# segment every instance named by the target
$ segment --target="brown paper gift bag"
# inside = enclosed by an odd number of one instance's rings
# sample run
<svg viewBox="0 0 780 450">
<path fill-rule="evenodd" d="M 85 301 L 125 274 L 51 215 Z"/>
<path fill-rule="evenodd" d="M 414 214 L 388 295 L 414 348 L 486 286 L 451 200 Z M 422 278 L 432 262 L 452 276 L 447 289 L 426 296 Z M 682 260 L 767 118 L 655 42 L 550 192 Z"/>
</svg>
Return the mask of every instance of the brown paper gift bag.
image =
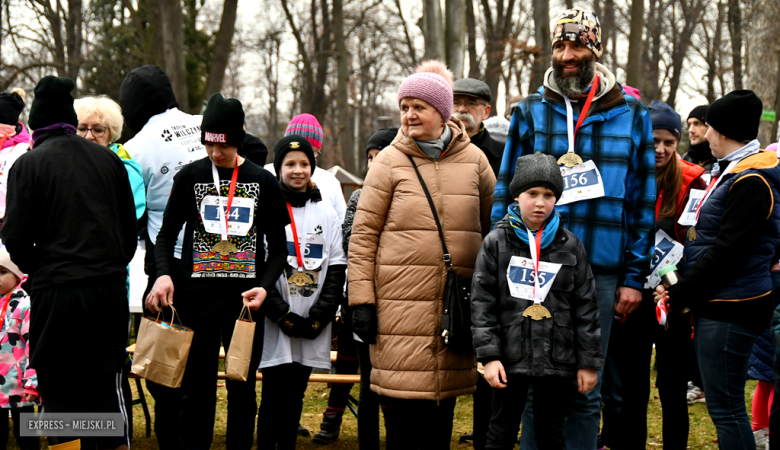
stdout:
<svg viewBox="0 0 780 450">
<path fill-rule="evenodd" d="M 251 314 L 245 304 L 235 325 L 234 330 L 231 340 L 230 345 L 225 358 L 225 367 L 227 379 L 240 381 L 247 381 L 253 347 L 256 323 L 252 321 Z M 249 319 L 242 319 L 245 310 Z"/>
<path fill-rule="evenodd" d="M 171 322 L 165 322 L 160 319 L 159 312 L 156 320 L 149 317 L 142 319 L 137 338 L 132 368 L 133 373 L 155 383 L 172 388 L 180 387 L 193 337 L 193 330 L 181 325 L 180 318 L 178 325 L 174 323 L 176 316 L 176 310 L 171 306 L 173 312 Z"/>
</svg>

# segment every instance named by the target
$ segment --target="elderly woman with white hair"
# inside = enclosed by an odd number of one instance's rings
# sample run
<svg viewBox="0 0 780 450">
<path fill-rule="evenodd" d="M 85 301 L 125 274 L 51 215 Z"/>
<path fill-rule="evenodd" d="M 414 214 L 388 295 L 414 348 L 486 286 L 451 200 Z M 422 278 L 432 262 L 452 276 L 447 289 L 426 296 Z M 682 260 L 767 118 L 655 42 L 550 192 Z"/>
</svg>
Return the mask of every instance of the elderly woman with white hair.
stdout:
<svg viewBox="0 0 780 450">
<path fill-rule="evenodd" d="M 78 117 L 77 134 L 88 140 L 107 147 L 120 157 L 127 171 L 135 202 L 137 220 L 143 215 L 146 207 L 145 186 L 140 165 L 135 161 L 122 145 L 116 142 L 121 136 L 124 121 L 120 105 L 107 96 L 103 95 L 97 97 L 91 96 L 81 98 L 74 101 L 74 108 Z"/>
</svg>

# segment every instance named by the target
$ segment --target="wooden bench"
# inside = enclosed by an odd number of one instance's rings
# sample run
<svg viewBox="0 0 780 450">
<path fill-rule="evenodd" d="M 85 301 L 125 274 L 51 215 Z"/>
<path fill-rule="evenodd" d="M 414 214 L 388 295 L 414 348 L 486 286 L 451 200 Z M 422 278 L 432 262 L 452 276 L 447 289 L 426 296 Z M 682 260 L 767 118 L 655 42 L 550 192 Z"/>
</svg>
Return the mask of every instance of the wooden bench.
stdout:
<svg viewBox="0 0 780 450">
<path fill-rule="evenodd" d="M 309 378 L 310 383 L 349 384 L 360 384 L 360 375 L 334 374 L 326 374 L 312 373 Z M 151 437 L 151 418 L 141 381 L 142 377 L 131 372 L 127 377 L 131 379 L 135 379 L 139 398 L 132 400 L 132 406 L 141 404 L 146 422 L 146 438 Z M 349 394 L 347 405 L 351 412 L 357 417 L 357 401 Z M 135 348 L 135 343 L 126 348 L 130 355 L 134 354 Z M 225 372 L 218 372 L 217 378 L 221 380 L 227 379 Z M 331 350 L 331 362 L 335 364 L 337 352 Z M 220 348 L 219 358 L 224 360 L 225 356 L 224 348 Z M 262 381 L 262 373 L 256 372 L 256 380 Z"/>
</svg>

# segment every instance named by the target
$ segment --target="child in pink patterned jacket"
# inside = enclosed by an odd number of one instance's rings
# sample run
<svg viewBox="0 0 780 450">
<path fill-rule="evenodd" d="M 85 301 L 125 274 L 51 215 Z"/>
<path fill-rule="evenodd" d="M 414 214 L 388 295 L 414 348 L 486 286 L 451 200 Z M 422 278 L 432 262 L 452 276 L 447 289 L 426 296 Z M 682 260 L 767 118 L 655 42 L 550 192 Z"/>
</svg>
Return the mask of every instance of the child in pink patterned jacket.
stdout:
<svg viewBox="0 0 780 450">
<path fill-rule="evenodd" d="M 38 437 L 19 437 L 20 413 L 34 412 L 34 405 L 39 403 L 37 388 L 37 378 L 35 370 L 29 366 L 29 347 L 28 336 L 30 324 L 30 298 L 19 285 L 27 278 L 12 261 L 6 249 L 2 248 L 0 252 L 0 409 L 0 450 L 4 450 L 8 441 L 9 429 L 8 412 L 9 408 L 14 424 L 13 431 L 20 449 L 37 449 L 41 446 Z"/>
</svg>

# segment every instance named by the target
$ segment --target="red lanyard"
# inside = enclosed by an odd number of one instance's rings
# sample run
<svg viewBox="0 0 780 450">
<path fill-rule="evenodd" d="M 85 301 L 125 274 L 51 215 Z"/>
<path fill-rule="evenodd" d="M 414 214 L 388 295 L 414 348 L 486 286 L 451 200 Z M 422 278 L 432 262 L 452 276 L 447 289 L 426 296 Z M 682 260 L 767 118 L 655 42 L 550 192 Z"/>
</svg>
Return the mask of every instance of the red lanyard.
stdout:
<svg viewBox="0 0 780 450">
<path fill-rule="evenodd" d="M 539 284 L 539 266 L 541 247 L 542 238 L 544 223 L 541 228 L 536 232 L 535 241 L 535 248 L 536 252 L 532 254 L 533 263 L 535 279 L 534 286 L 534 300 L 536 303 L 536 289 Z"/>
<path fill-rule="evenodd" d="M 235 192 L 237 183 L 237 179 L 239 162 L 239 157 L 237 153 L 236 158 L 236 163 L 232 173 L 231 179 L 229 187 L 227 208 L 224 217 L 226 234 L 228 231 L 229 227 L 228 223 Z M 219 191 L 217 193 L 219 196 Z"/>
<path fill-rule="evenodd" d="M 588 112 L 599 86 L 599 76 L 598 72 L 597 72 L 589 93 L 584 104 L 579 116 L 574 132 L 574 137 L 576 137 L 576 133 L 586 117 Z"/>
<path fill-rule="evenodd" d="M 291 222 L 291 227 L 294 241 L 294 245 L 296 253 L 298 263 L 298 267 L 299 271 L 302 271 L 304 266 L 298 238 L 297 229 L 291 204 L 287 201 L 287 207 L 289 215 Z"/>
</svg>

